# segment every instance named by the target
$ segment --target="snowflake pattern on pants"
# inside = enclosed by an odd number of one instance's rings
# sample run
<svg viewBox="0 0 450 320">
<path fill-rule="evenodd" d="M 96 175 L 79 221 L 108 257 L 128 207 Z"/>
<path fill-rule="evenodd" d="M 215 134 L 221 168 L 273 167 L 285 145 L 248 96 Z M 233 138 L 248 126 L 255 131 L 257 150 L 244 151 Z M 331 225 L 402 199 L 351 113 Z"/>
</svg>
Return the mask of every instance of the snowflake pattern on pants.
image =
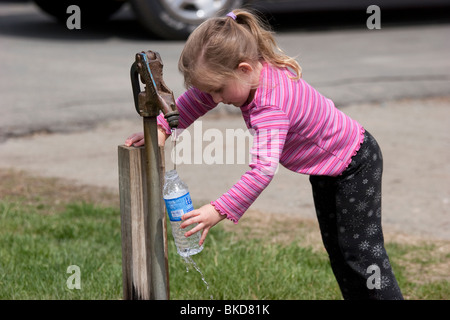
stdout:
<svg viewBox="0 0 450 320">
<path fill-rule="evenodd" d="M 364 141 L 348 167 L 339 177 L 317 176 L 311 176 L 310 179 L 313 189 L 314 202 L 324 245 L 329 255 L 331 266 L 343 295 L 344 299 L 403 299 L 402 295 L 394 274 L 385 249 L 381 223 L 381 185 L 383 166 L 382 153 L 375 139 L 366 131 L 364 135 Z M 373 273 L 367 271 L 370 266 L 377 266 L 380 273 L 379 288 L 372 288 L 366 283 Z"/>
</svg>

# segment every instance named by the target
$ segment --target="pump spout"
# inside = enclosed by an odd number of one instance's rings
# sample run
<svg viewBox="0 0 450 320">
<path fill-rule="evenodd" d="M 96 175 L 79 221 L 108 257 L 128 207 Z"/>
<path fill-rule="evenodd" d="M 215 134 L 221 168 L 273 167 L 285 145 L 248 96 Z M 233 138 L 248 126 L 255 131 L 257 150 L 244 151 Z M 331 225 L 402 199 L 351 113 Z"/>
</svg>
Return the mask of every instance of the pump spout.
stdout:
<svg viewBox="0 0 450 320">
<path fill-rule="evenodd" d="M 142 117 L 156 117 L 162 111 L 171 128 L 176 128 L 178 125 L 179 113 L 176 107 L 174 96 L 172 91 L 165 85 L 163 78 L 163 64 L 159 53 L 151 51 L 141 52 L 136 54 L 135 61 L 131 68 L 131 79 L 136 110 Z M 145 86 L 145 90 L 141 92 L 139 84 L 138 76 L 140 76 L 141 81 Z"/>
</svg>

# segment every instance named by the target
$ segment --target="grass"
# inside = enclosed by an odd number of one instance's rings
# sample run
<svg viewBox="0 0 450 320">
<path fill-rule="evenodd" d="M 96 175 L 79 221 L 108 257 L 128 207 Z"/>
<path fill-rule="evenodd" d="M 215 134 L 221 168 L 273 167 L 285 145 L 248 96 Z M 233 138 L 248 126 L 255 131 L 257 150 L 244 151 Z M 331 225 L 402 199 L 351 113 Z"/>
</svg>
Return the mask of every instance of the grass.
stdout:
<svg viewBox="0 0 450 320">
<path fill-rule="evenodd" d="M 117 218 L 117 210 L 106 208 L 97 208 L 90 204 L 69 204 L 62 212 L 52 215 L 43 214 L 40 210 L 30 206 L 25 206 L 12 202 L 1 201 L 0 206 L 2 230 L 0 232 L 0 258 L 0 299 L 118 299 L 121 295 L 121 277 L 120 222 Z M 80 266 L 81 276 L 81 290 L 71 290 L 67 288 L 66 282 L 71 273 L 67 273 L 67 268 L 72 265 Z"/>
<path fill-rule="evenodd" d="M 0 175 L 0 284 L 0 299 L 122 299 L 122 276 L 120 214 L 115 197 L 111 196 L 108 206 L 104 190 L 68 184 L 55 180 L 29 177 L 20 173 L 2 171 Z M 171 235 L 169 238 L 170 299 L 244 299 L 342 299 L 313 222 L 297 219 L 261 216 L 250 212 L 237 226 L 225 223 L 212 229 L 209 235 L 203 252 L 193 257 L 209 285 L 208 291 L 199 273 L 190 265 L 187 273 L 185 261 L 177 255 Z M 387 241 L 387 249 L 404 295 L 409 299 L 449 299 L 450 287 L 448 268 L 450 257 L 448 242 L 418 240 L 413 242 Z M 66 280 L 72 275 L 66 271 L 72 264 L 80 267 L 81 289 L 68 289 Z"/>
<path fill-rule="evenodd" d="M 257 239 L 245 240 L 239 240 L 221 227 L 215 229 L 209 237 L 204 251 L 193 258 L 202 271 L 210 287 L 208 291 L 199 274 L 194 271 L 186 274 L 183 260 L 171 254 L 170 278 L 171 298 L 176 299 L 208 299 L 211 294 L 214 299 L 254 299 L 261 300 L 284 299 L 340 299 L 339 290 L 331 273 L 325 255 L 313 252 L 310 248 L 304 248 L 292 243 L 287 245 L 275 244 L 266 244 Z M 172 254 L 175 250 L 172 244 L 170 250 Z"/>
</svg>

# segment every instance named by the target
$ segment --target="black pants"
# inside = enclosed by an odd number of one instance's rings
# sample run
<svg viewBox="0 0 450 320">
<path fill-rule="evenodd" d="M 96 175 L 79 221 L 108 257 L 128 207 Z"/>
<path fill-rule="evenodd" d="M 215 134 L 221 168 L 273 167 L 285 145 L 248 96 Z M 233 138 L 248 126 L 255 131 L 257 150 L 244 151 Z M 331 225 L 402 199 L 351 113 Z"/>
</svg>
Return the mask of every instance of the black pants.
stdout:
<svg viewBox="0 0 450 320">
<path fill-rule="evenodd" d="M 401 292 L 391 267 L 389 259 L 385 249 L 381 223 L 381 183 L 383 164 L 381 151 L 375 139 L 366 131 L 361 148 L 353 158 L 348 168 L 339 177 L 317 176 L 311 176 L 310 181 L 312 185 L 315 206 L 324 245 L 328 253 L 332 269 L 340 287 L 344 299 L 403 299 Z"/>
</svg>

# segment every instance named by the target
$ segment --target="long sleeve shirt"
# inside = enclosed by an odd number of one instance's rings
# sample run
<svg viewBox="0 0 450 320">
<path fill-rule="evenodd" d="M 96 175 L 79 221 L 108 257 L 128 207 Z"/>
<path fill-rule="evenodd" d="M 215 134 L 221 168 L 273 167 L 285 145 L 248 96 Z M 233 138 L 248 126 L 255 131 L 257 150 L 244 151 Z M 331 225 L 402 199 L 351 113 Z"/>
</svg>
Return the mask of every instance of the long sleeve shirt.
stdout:
<svg viewBox="0 0 450 320">
<path fill-rule="evenodd" d="M 239 181 L 218 199 L 211 202 L 217 211 L 236 223 L 271 181 L 279 164 L 295 172 L 312 175 L 338 176 L 345 170 L 358 150 L 363 140 L 364 128 L 357 122 L 335 107 L 333 102 L 322 95 L 303 79 L 293 80 L 291 71 L 286 68 L 277 68 L 265 62 L 260 75 L 259 85 L 251 102 L 240 107 L 245 123 L 253 135 L 253 144 L 251 152 L 250 170 L 243 174 Z M 185 129 L 198 118 L 217 106 L 211 96 L 192 87 L 179 97 L 176 102 L 180 115 L 178 128 Z M 165 128 L 166 132 L 170 134 L 170 129 L 162 114 L 158 118 L 158 124 Z"/>
</svg>

